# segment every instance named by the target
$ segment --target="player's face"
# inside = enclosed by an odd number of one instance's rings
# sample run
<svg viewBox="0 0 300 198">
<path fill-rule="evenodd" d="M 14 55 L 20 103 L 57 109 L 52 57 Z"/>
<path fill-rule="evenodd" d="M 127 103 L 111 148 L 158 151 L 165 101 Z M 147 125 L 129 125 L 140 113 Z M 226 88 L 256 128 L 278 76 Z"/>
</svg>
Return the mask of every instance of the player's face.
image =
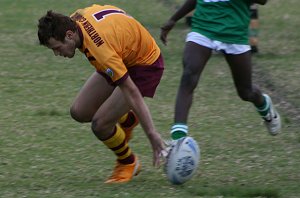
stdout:
<svg viewBox="0 0 300 198">
<path fill-rule="evenodd" d="M 71 58 L 75 55 L 76 46 L 75 45 L 75 41 L 67 37 L 65 38 L 64 42 L 59 41 L 51 37 L 48 42 L 49 44 L 46 46 L 51 49 L 52 49 L 55 56 L 59 55 L 60 56 Z"/>
</svg>

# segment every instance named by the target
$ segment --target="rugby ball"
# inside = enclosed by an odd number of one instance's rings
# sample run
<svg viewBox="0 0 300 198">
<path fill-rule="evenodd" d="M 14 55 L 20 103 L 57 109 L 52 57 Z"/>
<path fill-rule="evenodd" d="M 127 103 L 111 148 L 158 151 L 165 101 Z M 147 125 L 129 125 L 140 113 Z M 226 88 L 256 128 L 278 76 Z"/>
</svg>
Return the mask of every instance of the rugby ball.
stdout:
<svg viewBox="0 0 300 198">
<path fill-rule="evenodd" d="M 183 137 L 182 139 L 176 140 L 171 143 L 171 147 L 167 154 L 166 161 L 164 169 L 165 172 L 169 181 L 173 184 L 179 185 L 184 183 L 191 179 L 193 175 L 194 175 L 198 167 L 200 159 L 200 149 L 196 141 L 191 137 Z"/>
</svg>

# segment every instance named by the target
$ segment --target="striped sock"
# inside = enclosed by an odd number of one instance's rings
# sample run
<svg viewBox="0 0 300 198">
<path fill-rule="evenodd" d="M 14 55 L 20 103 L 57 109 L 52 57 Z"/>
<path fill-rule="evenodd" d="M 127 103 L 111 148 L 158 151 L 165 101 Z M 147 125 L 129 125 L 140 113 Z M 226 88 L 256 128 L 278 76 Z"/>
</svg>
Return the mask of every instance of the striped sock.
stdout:
<svg viewBox="0 0 300 198">
<path fill-rule="evenodd" d="M 171 136 L 173 140 L 176 140 L 181 138 L 187 136 L 188 130 L 188 126 L 185 124 L 180 123 L 176 123 L 172 126 L 171 131 Z"/>
<path fill-rule="evenodd" d="M 131 111 L 129 111 L 129 112 L 123 115 L 118 121 L 119 124 L 123 127 L 128 128 L 126 127 L 131 127 L 135 122 L 135 116 L 133 112 Z"/>
<path fill-rule="evenodd" d="M 118 120 L 118 124 L 119 122 L 120 124 L 126 122 L 129 112 L 125 114 Z"/>
<path fill-rule="evenodd" d="M 116 125 L 113 135 L 109 138 L 103 141 L 104 144 L 116 154 L 117 158 L 118 161 L 123 164 L 130 164 L 134 162 L 134 156 L 130 148 L 125 140 L 125 134 L 123 130 L 122 130 L 120 126 Z"/>
<path fill-rule="evenodd" d="M 264 101 L 263 105 L 258 107 L 256 105 L 256 109 L 259 114 L 263 117 L 266 117 L 268 114 L 270 110 L 270 104 L 265 95 L 263 95 L 264 99 Z"/>
</svg>

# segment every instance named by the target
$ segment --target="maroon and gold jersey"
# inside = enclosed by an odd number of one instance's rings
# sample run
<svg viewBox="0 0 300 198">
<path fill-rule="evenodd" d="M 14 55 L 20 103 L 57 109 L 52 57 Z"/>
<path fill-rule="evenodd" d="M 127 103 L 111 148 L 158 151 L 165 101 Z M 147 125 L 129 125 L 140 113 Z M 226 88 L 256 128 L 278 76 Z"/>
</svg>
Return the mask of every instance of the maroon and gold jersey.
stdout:
<svg viewBox="0 0 300 198">
<path fill-rule="evenodd" d="M 82 45 L 80 49 L 86 56 L 90 62 L 96 69 L 99 73 L 105 73 L 111 80 L 115 84 L 125 76 L 126 76 L 130 67 L 135 66 L 140 66 L 147 67 L 154 63 L 160 55 L 160 50 L 155 41 L 148 31 L 136 20 L 132 17 L 128 15 L 122 10 L 116 7 L 108 5 L 103 6 L 97 5 L 93 5 L 93 6 L 78 10 L 70 16 L 77 22 L 79 28 L 80 36 L 82 36 Z"/>
</svg>

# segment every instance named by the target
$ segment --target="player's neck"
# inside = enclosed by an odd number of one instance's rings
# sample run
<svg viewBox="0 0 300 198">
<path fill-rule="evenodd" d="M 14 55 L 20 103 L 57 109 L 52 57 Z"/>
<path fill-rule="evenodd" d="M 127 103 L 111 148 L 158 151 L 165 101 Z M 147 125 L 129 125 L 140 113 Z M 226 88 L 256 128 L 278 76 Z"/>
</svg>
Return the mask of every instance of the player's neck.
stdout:
<svg viewBox="0 0 300 198">
<path fill-rule="evenodd" d="M 75 31 L 75 38 L 76 48 L 81 48 L 83 43 L 83 37 L 82 32 L 80 28 L 80 27 L 77 26 L 77 31 Z"/>
</svg>

